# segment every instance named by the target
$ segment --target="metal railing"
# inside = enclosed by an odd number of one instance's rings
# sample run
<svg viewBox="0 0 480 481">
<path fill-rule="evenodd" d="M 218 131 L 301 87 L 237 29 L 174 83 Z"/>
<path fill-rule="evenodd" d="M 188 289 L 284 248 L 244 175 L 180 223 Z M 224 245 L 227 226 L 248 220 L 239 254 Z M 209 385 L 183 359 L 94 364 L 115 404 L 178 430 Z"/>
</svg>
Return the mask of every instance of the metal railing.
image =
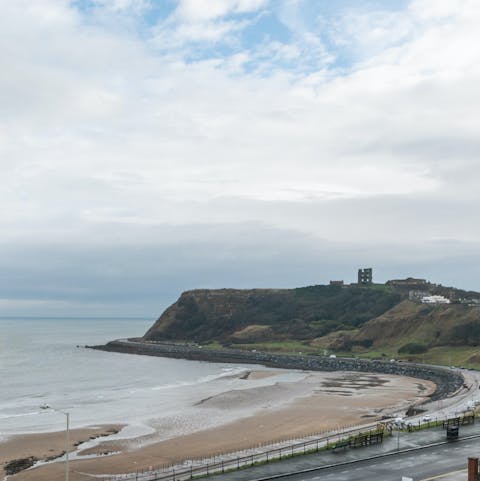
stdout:
<svg viewBox="0 0 480 481">
<path fill-rule="evenodd" d="M 345 428 L 335 432 L 305 436 L 302 441 L 294 440 L 286 440 L 267 447 L 254 447 L 240 452 L 226 453 L 208 459 L 187 461 L 182 464 L 163 466 L 152 466 L 147 469 L 124 474 L 113 475 L 102 479 L 107 481 L 184 481 L 217 473 L 223 473 L 247 468 L 296 456 L 313 453 L 325 450 L 335 450 L 341 448 L 353 447 L 380 442 L 376 436 L 380 433 L 385 436 L 392 435 L 392 431 L 414 431 L 442 426 L 471 424 L 475 422 L 475 413 L 464 413 L 460 416 L 439 418 L 426 421 L 419 420 L 414 423 L 399 425 L 389 422 Z M 360 438 L 365 438 L 367 442 L 359 441 Z"/>
<path fill-rule="evenodd" d="M 127 480 L 132 481 L 183 481 L 216 473 L 222 473 L 254 466 L 323 450 L 345 447 L 352 441 L 360 436 L 373 436 L 377 434 L 376 425 L 364 426 L 358 427 L 349 427 L 337 432 L 306 436 L 302 441 L 294 440 L 288 440 L 265 447 L 255 447 L 239 452 L 227 453 L 204 460 L 191 460 L 180 465 L 160 466 L 152 466 L 148 469 L 125 474 L 115 475 L 103 479 L 113 481 Z"/>
</svg>

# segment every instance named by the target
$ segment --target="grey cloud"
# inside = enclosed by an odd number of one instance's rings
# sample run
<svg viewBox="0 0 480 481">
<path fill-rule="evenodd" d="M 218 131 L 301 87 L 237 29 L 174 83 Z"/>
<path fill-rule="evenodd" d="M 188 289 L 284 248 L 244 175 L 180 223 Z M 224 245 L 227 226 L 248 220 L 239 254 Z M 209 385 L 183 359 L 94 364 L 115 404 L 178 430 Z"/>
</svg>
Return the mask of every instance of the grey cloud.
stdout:
<svg viewBox="0 0 480 481">
<path fill-rule="evenodd" d="M 169 234 L 178 240 L 161 243 L 144 243 L 140 240 L 134 245 L 121 244 L 109 246 L 74 244 L 39 245 L 32 243 L 20 245 L 2 245 L 0 261 L 2 298 L 13 302 L 8 311 L 0 314 L 30 315 L 39 313 L 30 311 L 22 301 L 35 300 L 44 302 L 42 314 L 59 313 L 55 303 L 65 303 L 62 314 L 69 315 L 104 312 L 113 315 L 145 316 L 155 317 L 184 290 L 193 288 L 250 287 L 293 287 L 312 284 L 326 283 L 331 279 L 355 280 L 356 269 L 361 266 L 374 266 L 377 281 L 409 275 L 420 276 L 449 285 L 480 290 L 476 266 L 480 260 L 480 244 L 455 241 L 435 241 L 411 244 L 367 244 L 343 242 L 331 242 L 296 232 L 250 224 L 242 227 L 225 225 L 216 227 L 217 240 L 213 239 L 211 227 L 189 227 L 189 235 L 182 229 Z M 81 309 L 68 307 L 81 305 Z"/>
<path fill-rule="evenodd" d="M 39 301 L 44 312 L 78 309 L 95 313 L 157 314 L 161 305 L 172 301 L 182 289 L 197 287 L 291 286 L 323 282 L 340 277 L 351 279 L 358 265 L 373 265 L 381 279 L 411 274 L 478 290 L 479 193 L 478 48 L 477 10 L 463 0 L 461 14 L 441 20 L 451 26 L 446 30 L 419 13 L 417 33 L 393 49 L 385 48 L 351 71 L 289 72 L 267 62 L 268 75 L 230 70 L 228 58 L 185 61 L 181 51 L 153 51 L 148 41 L 107 23 L 86 21 L 67 1 L 45 0 L 36 15 L 33 2 L 2 2 L 0 20 L 4 41 L 0 46 L 0 59 L 8 75 L 0 77 L 0 162 L 2 174 L 0 225 L 2 229 L 0 297 L 11 300 L 0 307 L 21 313 Z M 291 47 L 310 48 L 300 31 Z M 369 35 L 368 17 L 355 36 Z M 242 52 L 248 57 L 263 52 Z"/>
</svg>

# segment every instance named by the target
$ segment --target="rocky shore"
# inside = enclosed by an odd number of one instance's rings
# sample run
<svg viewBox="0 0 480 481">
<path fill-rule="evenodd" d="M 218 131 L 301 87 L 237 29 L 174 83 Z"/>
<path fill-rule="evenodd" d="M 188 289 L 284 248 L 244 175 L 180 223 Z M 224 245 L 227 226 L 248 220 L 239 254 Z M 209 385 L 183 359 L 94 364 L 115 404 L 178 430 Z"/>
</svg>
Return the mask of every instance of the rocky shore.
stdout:
<svg viewBox="0 0 480 481">
<path fill-rule="evenodd" d="M 464 383 L 464 379 L 461 373 L 443 367 L 419 364 L 347 358 L 333 358 L 321 356 L 292 355 L 278 354 L 230 349 L 215 350 L 203 348 L 195 345 L 145 341 L 138 339 L 124 339 L 109 342 L 105 345 L 93 346 L 86 346 L 94 349 L 113 352 L 215 362 L 251 364 L 256 364 L 285 369 L 321 371 L 350 371 L 379 373 L 412 377 L 432 381 L 436 386 L 436 391 L 429 397 L 433 401 L 443 399 L 450 396 L 461 388 Z"/>
</svg>

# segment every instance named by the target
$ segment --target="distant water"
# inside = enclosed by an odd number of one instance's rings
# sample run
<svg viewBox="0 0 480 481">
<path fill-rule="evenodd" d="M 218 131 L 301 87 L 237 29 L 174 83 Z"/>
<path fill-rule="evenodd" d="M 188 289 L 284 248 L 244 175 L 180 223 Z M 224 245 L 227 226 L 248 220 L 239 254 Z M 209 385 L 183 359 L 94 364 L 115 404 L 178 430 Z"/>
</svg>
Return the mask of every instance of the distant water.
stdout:
<svg viewBox="0 0 480 481">
<path fill-rule="evenodd" d="M 104 352 L 75 347 L 79 345 L 102 344 L 116 338 L 141 336 L 150 326 L 153 320 L 137 319 L 0 319 L 0 439 L 16 433 L 62 430 L 66 424 L 63 414 L 40 409 L 41 405 L 47 404 L 57 409 L 70 412 L 72 427 L 111 423 L 125 423 L 130 425 L 128 433 L 132 436 L 158 429 L 165 418 L 165 430 L 174 418 L 181 426 L 183 413 L 188 411 L 194 403 L 207 396 L 235 386 L 238 381 L 234 375 L 244 370 L 246 366 L 198 362 Z M 197 419 L 200 424 L 208 420 Z"/>
</svg>

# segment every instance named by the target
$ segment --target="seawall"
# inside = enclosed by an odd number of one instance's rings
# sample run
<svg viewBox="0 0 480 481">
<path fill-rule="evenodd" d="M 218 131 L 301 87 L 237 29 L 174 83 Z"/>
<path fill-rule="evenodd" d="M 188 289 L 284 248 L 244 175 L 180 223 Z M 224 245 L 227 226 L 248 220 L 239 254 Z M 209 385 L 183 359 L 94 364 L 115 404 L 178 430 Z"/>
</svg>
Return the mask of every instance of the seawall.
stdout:
<svg viewBox="0 0 480 481">
<path fill-rule="evenodd" d="M 432 401 L 443 399 L 455 393 L 464 383 L 464 379 L 461 373 L 437 366 L 399 362 L 391 362 L 350 358 L 333 358 L 318 356 L 276 354 L 264 352 L 258 352 L 230 349 L 217 350 L 203 349 L 198 346 L 156 342 L 147 342 L 137 339 L 126 339 L 122 340 L 116 340 L 100 346 L 86 346 L 93 349 L 114 352 L 202 361 L 226 363 L 256 364 L 285 369 L 332 371 L 353 371 L 379 373 L 406 376 L 432 381 L 436 384 L 436 390 L 430 397 Z"/>
</svg>

